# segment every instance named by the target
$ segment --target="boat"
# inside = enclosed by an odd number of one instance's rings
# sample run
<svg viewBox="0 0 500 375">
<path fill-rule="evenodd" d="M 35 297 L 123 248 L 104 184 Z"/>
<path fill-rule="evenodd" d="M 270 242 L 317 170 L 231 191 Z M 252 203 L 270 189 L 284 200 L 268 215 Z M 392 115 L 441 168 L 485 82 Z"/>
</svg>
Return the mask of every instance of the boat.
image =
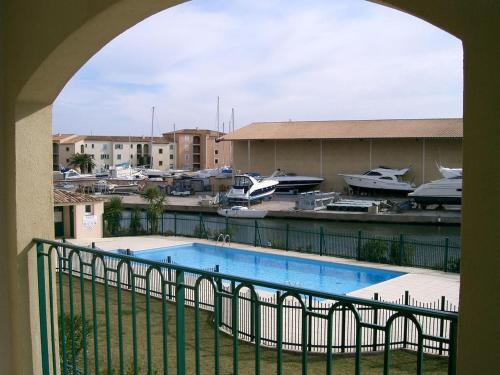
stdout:
<svg viewBox="0 0 500 375">
<path fill-rule="evenodd" d="M 350 187 L 356 192 L 369 192 L 392 193 L 408 193 L 415 190 L 414 184 L 403 180 L 402 176 L 406 174 L 410 168 L 396 169 L 380 166 L 380 167 L 367 171 L 362 174 L 349 174 L 339 173 L 339 176 L 343 177 L 346 183 Z"/>
<path fill-rule="evenodd" d="M 242 206 L 234 206 L 230 208 L 218 208 L 217 213 L 221 216 L 233 218 L 250 218 L 254 219 L 263 218 L 266 216 L 268 211 L 266 210 L 249 209 L 248 207 Z"/>
<path fill-rule="evenodd" d="M 233 180 L 233 185 L 226 197 L 229 202 L 243 202 L 250 203 L 256 201 L 261 201 L 267 198 L 270 198 L 279 183 L 277 180 L 269 178 L 264 179 L 260 179 L 244 174 L 242 175 L 236 175 Z"/>
<path fill-rule="evenodd" d="M 436 204 L 441 205 L 445 204 L 454 205 L 460 205 L 462 196 L 462 169 L 458 168 L 447 168 L 438 166 L 438 168 L 443 177 L 442 179 L 432 181 L 420 186 L 413 192 L 407 195 L 414 200 L 423 210 L 428 205 Z"/>
<path fill-rule="evenodd" d="M 444 167 L 438 164 L 437 165 L 438 169 L 441 174 L 444 178 L 451 178 L 459 176 L 462 176 L 462 168 L 450 168 Z"/>
<path fill-rule="evenodd" d="M 63 171 L 61 171 L 63 178 L 63 180 L 71 180 L 73 181 L 80 180 L 95 179 L 95 175 L 89 174 L 82 174 L 78 172 L 73 169 L 67 169 Z"/>
<path fill-rule="evenodd" d="M 131 167 L 130 163 L 125 163 L 116 165 L 109 168 L 109 179 L 114 180 L 142 180 L 148 178 L 141 171 Z"/>
<path fill-rule="evenodd" d="M 307 191 L 313 189 L 324 181 L 324 178 L 318 177 L 307 176 L 303 176 L 297 175 L 293 173 L 286 173 L 278 169 L 268 178 L 272 179 L 277 180 L 279 183 L 276 189 L 277 192 L 286 192 L 295 193 Z"/>
</svg>

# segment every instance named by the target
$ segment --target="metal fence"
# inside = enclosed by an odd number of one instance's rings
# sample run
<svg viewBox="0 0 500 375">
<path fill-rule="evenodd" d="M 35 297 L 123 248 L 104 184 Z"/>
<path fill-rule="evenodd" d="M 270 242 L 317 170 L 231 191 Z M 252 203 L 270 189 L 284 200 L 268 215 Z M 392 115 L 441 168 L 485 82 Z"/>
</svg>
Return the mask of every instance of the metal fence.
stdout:
<svg viewBox="0 0 500 375">
<path fill-rule="evenodd" d="M 383 263 L 432 269 L 458 273 L 460 269 L 460 245 L 446 238 L 439 240 L 416 240 L 402 234 L 395 236 L 371 236 L 359 231 L 352 233 L 337 233 L 328 231 L 321 228 L 317 231 L 308 231 L 296 229 L 291 229 L 289 224 L 285 224 L 281 227 L 268 227 L 259 220 L 232 219 L 214 216 L 205 216 L 201 214 L 196 218 L 190 216 L 173 213 L 163 213 L 153 225 L 144 214 L 135 219 L 129 217 L 121 219 L 120 230 L 115 233 L 110 233 L 107 229 L 105 224 L 104 233 L 108 236 L 114 236 L 152 234 L 175 235 L 216 240 L 219 234 L 229 234 L 232 242 L 247 244 L 291 251 L 361 260 L 378 263 Z"/>
<path fill-rule="evenodd" d="M 112 253 L 51 241 L 36 239 L 40 304 L 42 351 L 44 374 L 55 374 L 59 366 L 63 374 L 99 372 L 104 369 L 111 375 L 117 366 L 120 374 L 126 371 L 124 353 L 131 349 L 133 373 L 139 373 L 139 357 L 145 358 L 148 373 L 153 373 L 153 366 L 160 366 L 161 373 L 174 372 L 173 365 L 177 374 L 186 374 L 186 356 L 191 355 L 186 345 L 186 335 L 193 334 L 194 373 L 201 374 L 203 348 L 201 338 L 208 333 L 201 331 L 202 313 L 210 313 L 210 329 L 213 335 L 211 373 L 221 373 L 221 335 L 224 331 L 232 336 L 232 374 L 239 372 L 239 345 L 242 340 L 254 345 L 255 374 L 260 374 L 262 369 L 262 347 L 272 347 L 276 352 L 276 373 L 282 374 L 284 352 L 289 350 L 300 352 L 302 373 L 307 374 L 310 353 L 322 353 L 325 357 L 325 373 L 332 374 L 333 353 L 353 352 L 356 374 L 361 374 L 361 356 L 363 352 L 384 351 L 384 374 L 390 374 L 390 350 L 395 349 L 407 349 L 416 351 L 417 374 L 423 374 L 423 353 L 447 355 L 449 374 L 455 374 L 457 313 L 443 310 L 456 308 L 442 300 L 438 310 L 410 305 L 418 303 L 407 294 L 399 304 L 312 291 L 295 287 L 241 278 L 218 273 L 216 268 L 209 270 L 197 270 L 166 262 L 155 262 L 120 254 Z M 152 298 L 161 302 L 158 320 L 152 321 Z M 144 347 L 138 344 L 138 324 L 145 325 Z M 186 321 L 187 307 L 194 309 L 194 324 L 187 326 Z M 59 336 L 61 352 L 60 362 L 56 357 L 57 331 L 66 333 Z M 169 355 L 173 349 L 168 347 L 172 335 L 175 342 L 175 365 Z M 161 336 L 158 347 L 152 344 L 155 335 Z M 175 304 L 175 317 L 170 315 L 170 303 Z M 132 335 L 125 336 L 126 326 L 132 326 Z M 138 323 L 138 313 L 145 315 L 145 319 Z M 97 293 L 98 285 L 104 289 L 102 296 Z M 75 326 L 84 325 L 79 334 Z M 58 315 L 69 319 L 55 320 Z"/>
</svg>

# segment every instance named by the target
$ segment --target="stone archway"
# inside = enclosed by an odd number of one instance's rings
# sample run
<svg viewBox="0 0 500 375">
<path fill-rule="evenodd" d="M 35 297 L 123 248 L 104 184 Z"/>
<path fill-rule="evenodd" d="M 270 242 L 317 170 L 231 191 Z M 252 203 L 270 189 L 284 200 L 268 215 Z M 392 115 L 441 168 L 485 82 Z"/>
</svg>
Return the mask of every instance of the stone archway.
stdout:
<svg viewBox="0 0 500 375">
<path fill-rule="evenodd" d="M 33 237 L 50 237 L 53 231 L 46 218 L 52 216 L 50 171 L 51 163 L 51 104 L 68 80 L 91 56 L 117 35 L 155 13 L 183 2 L 183 0 L 80 0 L 76 1 L 54 0 L 48 3 L 35 0 L 0 0 L 0 48 L 6 54 L 0 55 L 0 76 L 2 84 L 0 94 L 0 131 L 2 164 L 0 171 L 6 182 L 0 185 L 0 237 L 5 241 L 4 262 L 0 262 L 0 299 L 8 302 L 6 308 L 0 308 L 0 362 L 5 373 L 40 373 L 36 270 L 31 241 Z M 499 264 L 497 226 L 497 211 L 500 207 L 500 197 L 495 189 L 500 179 L 495 162 L 500 141 L 495 124 L 499 119 L 500 81 L 496 68 L 500 62 L 500 48 L 495 38 L 500 32 L 500 3 L 487 0 L 424 1 L 420 0 L 367 0 L 398 9 L 423 19 L 461 38 L 464 44 L 465 66 L 464 166 L 466 173 L 464 188 L 463 250 L 459 363 L 461 373 L 488 373 L 488 365 L 496 360 L 495 346 L 498 338 L 498 324 L 492 329 L 491 325 L 499 311 L 498 303 L 487 291 L 496 292 L 500 286 L 500 277 L 495 267 Z M 481 337 L 482 345 L 477 345 L 474 336 Z M 481 319 L 475 319 L 478 308 L 482 313 Z"/>
</svg>

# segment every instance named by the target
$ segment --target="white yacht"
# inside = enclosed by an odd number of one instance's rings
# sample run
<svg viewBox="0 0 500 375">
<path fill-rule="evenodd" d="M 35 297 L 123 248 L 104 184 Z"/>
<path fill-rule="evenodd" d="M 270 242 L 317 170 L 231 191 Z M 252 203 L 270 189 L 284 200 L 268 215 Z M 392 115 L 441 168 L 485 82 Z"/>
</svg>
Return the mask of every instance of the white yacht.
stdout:
<svg viewBox="0 0 500 375">
<path fill-rule="evenodd" d="M 413 192 L 407 195 L 411 198 L 424 209 L 425 209 L 427 205 L 436 204 L 442 205 L 443 204 L 457 205 L 461 204 L 462 190 L 462 169 L 458 168 L 447 168 L 439 166 L 437 167 L 444 178 L 427 183 L 420 186 Z"/>
<path fill-rule="evenodd" d="M 394 169 L 382 166 L 378 168 L 370 170 L 362 174 L 347 174 L 339 173 L 339 176 L 342 176 L 347 184 L 356 191 L 374 191 L 392 193 L 407 193 L 415 190 L 414 184 L 403 180 L 402 176 L 406 174 L 410 168 Z"/>
<path fill-rule="evenodd" d="M 292 173 L 286 173 L 278 169 L 268 178 L 270 179 L 277 180 L 279 183 L 276 189 L 277 192 L 291 192 L 295 193 L 310 190 L 317 186 L 324 181 L 324 178 L 308 176 L 299 176 Z"/>
<path fill-rule="evenodd" d="M 267 214 L 268 211 L 266 210 L 249 209 L 249 208 L 242 206 L 234 206 L 230 208 L 218 208 L 217 213 L 221 216 L 233 218 L 251 218 L 255 219 L 260 218 L 264 218 Z"/>
<path fill-rule="evenodd" d="M 248 175 L 238 175 L 234 177 L 232 189 L 228 192 L 227 197 L 228 201 L 245 202 L 252 202 L 262 200 L 269 197 L 274 193 L 279 181 L 270 178 L 259 180 L 252 176 Z"/>
</svg>

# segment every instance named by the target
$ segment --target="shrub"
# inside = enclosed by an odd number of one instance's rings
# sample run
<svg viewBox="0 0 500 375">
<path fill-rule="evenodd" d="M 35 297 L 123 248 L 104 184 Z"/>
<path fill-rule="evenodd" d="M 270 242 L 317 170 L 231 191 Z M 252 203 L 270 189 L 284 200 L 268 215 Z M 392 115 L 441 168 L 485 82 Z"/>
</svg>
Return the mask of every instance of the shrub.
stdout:
<svg viewBox="0 0 500 375">
<path fill-rule="evenodd" d="M 402 254 L 400 254 L 400 240 L 392 240 L 391 243 L 389 255 L 389 262 L 392 264 L 411 265 L 415 252 L 415 247 L 411 244 L 403 242 L 402 250 Z"/>
<path fill-rule="evenodd" d="M 370 240 L 364 244 L 361 250 L 361 259 L 373 262 L 382 263 L 387 262 L 388 252 L 388 246 L 386 241 L 380 240 Z"/>
<path fill-rule="evenodd" d="M 91 327 L 89 321 L 86 319 L 84 325 L 81 315 L 73 315 L 73 327 L 71 324 L 71 314 L 65 314 L 63 320 L 61 315 L 59 315 L 59 353 L 62 361 L 62 356 L 63 350 L 66 354 L 66 365 L 70 365 L 73 361 L 73 357 L 72 336 L 74 339 L 74 348 L 75 360 L 78 364 L 78 358 L 81 352 L 86 349 L 84 346 L 84 334 L 88 338 Z M 65 340 L 63 348 L 63 336 Z M 62 328 L 64 322 L 64 330 Z"/>
<path fill-rule="evenodd" d="M 142 232 L 141 219 L 141 212 L 138 208 L 134 208 L 131 213 L 130 222 L 130 232 L 133 236 Z"/>
<path fill-rule="evenodd" d="M 453 272 L 459 273 L 460 271 L 460 258 L 455 258 L 448 262 L 448 271 Z"/>
</svg>

